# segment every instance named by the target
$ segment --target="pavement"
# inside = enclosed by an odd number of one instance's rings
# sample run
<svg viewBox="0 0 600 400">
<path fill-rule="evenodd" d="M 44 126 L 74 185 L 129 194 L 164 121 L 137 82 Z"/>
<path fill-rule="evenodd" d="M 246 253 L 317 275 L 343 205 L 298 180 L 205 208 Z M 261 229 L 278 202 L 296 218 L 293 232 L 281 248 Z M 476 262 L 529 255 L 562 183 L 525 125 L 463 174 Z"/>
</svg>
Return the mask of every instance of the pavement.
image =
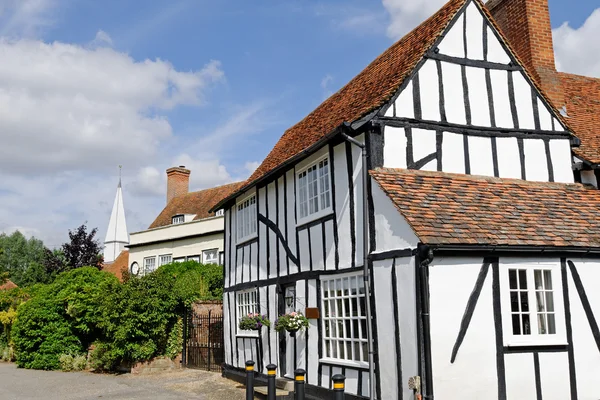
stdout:
<svg viewBox="0 0 600 400">
<path fill-rule="evenodd" d="M 93 399 L 146 400 L 150 399 L 179 400 L 244 400 L 246 391 L 237 383 L 224 378 L 218 373 L 187 369 L 136 376 L 129 374 L 114 375 L 85 372 L 69 372 L 26 370 L 17 368 L 14 364 L 0 362 L 0 400 L 84 400 Z"/>
</svg>

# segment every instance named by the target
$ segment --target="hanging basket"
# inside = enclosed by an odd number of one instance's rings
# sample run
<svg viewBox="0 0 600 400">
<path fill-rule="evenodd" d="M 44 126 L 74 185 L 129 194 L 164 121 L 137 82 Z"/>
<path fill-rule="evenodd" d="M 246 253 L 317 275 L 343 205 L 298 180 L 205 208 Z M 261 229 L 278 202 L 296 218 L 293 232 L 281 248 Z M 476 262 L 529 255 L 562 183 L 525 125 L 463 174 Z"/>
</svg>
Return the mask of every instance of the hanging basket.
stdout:
<svg viewBox="0 0 600 400">
<path fill-rule="evenodd" d="M 289 332 L 290 337 L 295 337 L 296 335 L 296 331 L 297 333 L 298 329 L 287 329 L 288 334 Z"/>
<path fill-rule="evenodd" d="M 279 317 L 275 323 L 275 327 L 274 327 L 277 332 L 281 332 L 286 331 L 290 333 L 290 337 L 295 337 L 297 331 L 302 330 L 308 328 L 309 324 L 308 320 L 302 313 L 298 312 L 291 312 L 293 313 L 286 314 Z"/>
</svg>

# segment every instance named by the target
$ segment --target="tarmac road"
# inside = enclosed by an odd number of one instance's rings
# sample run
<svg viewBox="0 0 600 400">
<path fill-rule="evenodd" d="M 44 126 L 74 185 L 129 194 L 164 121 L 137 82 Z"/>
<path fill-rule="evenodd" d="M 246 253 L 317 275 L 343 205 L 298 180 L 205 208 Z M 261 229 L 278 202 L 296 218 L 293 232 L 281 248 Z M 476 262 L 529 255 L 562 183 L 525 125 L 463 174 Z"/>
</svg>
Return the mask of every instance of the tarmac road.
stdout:
<svg viewBox="0 0 600 400">
<path fill-rule="evenodd" d="M 223 378 L 219 374 L 195 370 L 182 370 L 135 376 L 129 374 L 117 375 L 98 374 L 86 372 L 73 372 L 69 373 L 54 371 L 42 371 L 18 369 L 14 364 L 0 363 L 0 399 L 5 400 L 89 400 L 93 399 L 146 400 L 150 399 L 179 400 L 189 399 L 200 400 L 241 400 L 245 398 L 243 389 L 236 383 Z"/>
</svg>

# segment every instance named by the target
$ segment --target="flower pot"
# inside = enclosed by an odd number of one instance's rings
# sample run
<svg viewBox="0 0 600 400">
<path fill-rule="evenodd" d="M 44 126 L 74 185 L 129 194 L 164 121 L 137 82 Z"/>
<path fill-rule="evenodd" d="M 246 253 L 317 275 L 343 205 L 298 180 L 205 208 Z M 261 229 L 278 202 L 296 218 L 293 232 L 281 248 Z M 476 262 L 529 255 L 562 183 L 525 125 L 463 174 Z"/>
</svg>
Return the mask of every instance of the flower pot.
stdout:
<svg viewBox="0 0 600 400">
<path fill-rule="evenodd" d="M 295 329 L 297 330 L 288 330 L 288 331 L 290 335 L 290 337 L 295 337 L 296 333 L 299 330 Z"/>
</svg>

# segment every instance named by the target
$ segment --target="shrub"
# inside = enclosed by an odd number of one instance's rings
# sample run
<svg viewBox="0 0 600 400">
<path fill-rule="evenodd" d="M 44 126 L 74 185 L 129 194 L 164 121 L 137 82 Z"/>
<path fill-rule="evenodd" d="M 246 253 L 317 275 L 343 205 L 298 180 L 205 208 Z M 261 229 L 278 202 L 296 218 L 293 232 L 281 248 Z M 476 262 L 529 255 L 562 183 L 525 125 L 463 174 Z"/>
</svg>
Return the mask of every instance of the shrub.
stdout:
<svg viewBox="0 0 600 400">
<path fill-rule="evenodd" d="M 183 318 L 178 318 L 176 323 L 170 331 L 164 356 L 173 359 L 182 352 L 183 344 Z"/>
<path fill-rule="evenodd" d="M 17 365 L 24 368 L 41 369 L 61 369 L 60 354 L 80 354 L 86 351 L 90 343 L 98 337 L 102 303 L 106 294 L 114 290 L 119 284 L 115 276 L 90 267 L 86 267 L 60 274 L 52 284 L 38 286 L 32 290 L 32 298 L 18 307 L 16 320 L 12 330 L 12 338 L 15 345 Z"/>
<path fill-rule="evenodd" d="M 75 371 L 81 371 L 85 369 L 87 365 L 87 360 L 85 355 L 62 354 L 59 358 L 60 368 L 61 370 L 66 372 Z"/>
<path fill-rule="evenodd" d="M 175 278 L 175 285 L 174 289 L 176 298 L 181 305 L 188 307 L 194 302 L 198 300 L 209 300 L 222 299 L 224 278 L 223 275 L 223 267 L 215 264 L 203 264 L 193 261 L 168 264 L 160 267 L 155 273 L 164 276 L 169 276 Z"/>
</svg>

